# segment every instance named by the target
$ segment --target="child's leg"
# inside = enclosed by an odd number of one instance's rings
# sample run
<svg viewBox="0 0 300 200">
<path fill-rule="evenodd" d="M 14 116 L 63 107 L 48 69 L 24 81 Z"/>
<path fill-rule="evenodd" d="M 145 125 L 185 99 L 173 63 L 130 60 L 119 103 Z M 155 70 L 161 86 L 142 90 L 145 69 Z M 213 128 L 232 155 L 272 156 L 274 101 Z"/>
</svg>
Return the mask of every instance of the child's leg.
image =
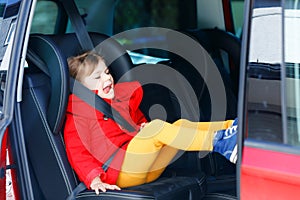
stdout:
<svg viewBox="0 0 300 200">
<path fill-rule="evenodd" d="M 212 151 L 212 142 L 215 132 L 219 130 L 228 128 L 233 121 L 232 120 L 216 122 L 193 122 L 186 120 L 181 119 L 172 124 L 170 124 L 160 120 L 153 120 L 150 124 L 140 131 L 134 139 L 130 142 L 131 144 L 138 143 L 141 141 L 150 140 L 150 143 L 160 150 L 161 146 L 167 145 L 177 149 L 188 151 L 201 151 L 199 150 Z M 140 147 L 144 148 L 144 144 Z"/>
<path fill-rule="evenodd" d="M 163 173 L 165 169 L 172 161 L 176 156 L 179 151 L 179 150 L 169 146 L 164 146 L 160 151 L 159 155 L 158 156 L 152 165 L 147 175 L 146 183 L 151 182 L 155 180 Z"/>
<path fill-rule="evenodd" d="M 176 154 L 177 153 L 168 154 L 168 152 L 163 153 L 163 157 L 168 161 L 163 167 L 159 169 L 155 166 L 158 165 L 156 161 L 159 157 L 161 149 L 166 145 L 175 149 L 179 149 L 189 151 L 212 150 L 212 142 L 215 131 L 227 128 L 233 121 L 217 122 L 191 122 L 187 120 L 178 120 L 173 125 L 160 120 L 154 120 L 141 130 L 132 140 L 129 144 L 126 152 L 120 175 L 119 176 L 117 184 L 121 187 L 125 187 L 142 184 L 158 177 L 163 170 Z M 148 179 L 149 174 L 152 178 Z M 152 169 L 153 166 L 158 169 Z"/>
<path fill-rule="evenodd" d="M 123 168 L 124 164 L 123 162 L 122 170 L 119 175 L 117 182 L 117 185 L 122 188 L 127 187 L 138 185 L 151 182 L 157 179 L 164 171 L 166 167 L 176 155 L 178 151 L 179 150 L 168 146 L 164 146 L 159 153 L 156 158 L 152 165 L 149 162 L 149 166 L 151 165 L 151 166 L 148 170 L 149 172 L 140 173 L 128 172 L 124 171 Z M 131 160 L 129 156 L 128 155 L 127 159 L 130 160 L 129 162 L 134 162 L 133 164 L 137 165 L 142 164 L 138 161 L 135 161 Z"/>
</svg>

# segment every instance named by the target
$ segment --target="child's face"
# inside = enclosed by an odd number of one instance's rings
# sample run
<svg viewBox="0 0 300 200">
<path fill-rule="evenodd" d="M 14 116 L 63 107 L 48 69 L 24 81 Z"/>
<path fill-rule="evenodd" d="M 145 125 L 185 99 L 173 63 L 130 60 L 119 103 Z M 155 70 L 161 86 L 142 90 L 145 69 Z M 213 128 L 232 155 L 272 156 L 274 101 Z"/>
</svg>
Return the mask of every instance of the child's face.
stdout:
<svg viewBox="0 0 300 200">
<path fill-rule="evenodd" d="M 113 99 L 115 95 L 114 92 L 114 82 L 109 70 L 103 61 L 100 60 L 94 71 L 88 76 L 84 77 L 82 80 L 82 84 L 91 90 L 98 90 L 98 92 L 97 94 L 101 97 L 107 99 Z"/>
</svg>

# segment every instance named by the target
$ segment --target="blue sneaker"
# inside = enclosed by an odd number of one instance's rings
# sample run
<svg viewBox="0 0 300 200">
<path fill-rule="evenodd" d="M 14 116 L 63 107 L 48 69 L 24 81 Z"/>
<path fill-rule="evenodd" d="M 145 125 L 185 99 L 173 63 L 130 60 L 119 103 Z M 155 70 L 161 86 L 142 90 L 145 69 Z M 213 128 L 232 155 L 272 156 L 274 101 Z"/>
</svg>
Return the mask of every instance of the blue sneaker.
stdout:
<svg viewBox="0 0 300 200">
<path fill-rule="evenodd" d="M 226 129 L 217 131 L 215 134 L 213 141 L 213 151 L 221 154 L 229 160 L 230 162 L 235 163 L 236 163 L 237 159 L 237 135 L 238 119 L 236 118 L 230 127 Z"/>
</svg>

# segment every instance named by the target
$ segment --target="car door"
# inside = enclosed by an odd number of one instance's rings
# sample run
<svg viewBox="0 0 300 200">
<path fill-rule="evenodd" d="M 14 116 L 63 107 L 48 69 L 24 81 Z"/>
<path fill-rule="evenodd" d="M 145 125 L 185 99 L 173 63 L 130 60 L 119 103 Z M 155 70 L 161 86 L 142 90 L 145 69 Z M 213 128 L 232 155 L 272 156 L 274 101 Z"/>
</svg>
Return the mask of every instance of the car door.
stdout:
<svg viewBox="0 0 300 200">
<path fill-rule="evenodd" d="M 1 152 L 0 157 L 0 167 L 1 171 L 0 178 L 0 199 L 5 199 L 7 193 L 9 196 L 13 196 L 11 184 L 12 177 L 8 165 L 10 164 L 9 159 L 8 149 L 9 144 L 8 140 L 9 130 L 9 126 L 11 122 L 12 116 L 12 112 L 14 103 L 15 102 L 11 100 L 15 98 L 15 93 L 11 91 L 10 86 L 7 84 L 12 80 L 12 76 L 10 62 L 12 51 L 12 44 L 14 39 L 16 27 L 17 12 L 21 2 L 4 1 L 0 1 L 0 28 L 1 32 L 0 39 L 0 81 L 1 85 L 0 96 L 0 148 Z M 13 81 L 10 83 L 15 84 L 15 82 Z"/>
<path fill-rule="evenodd" d="M 290 0 L 283 1 L 277 0 L 268 1 L 266 0 L 253 0 L 246 3 L 246 10 L 247 16 L 245 16 L 245 35 L 243 39 L 242 66 L 241 80 L 242 84 L 240 92 L 241 99 L 239 113 L 243 127 L 239 130 L 244 133 L 240 140 L 240 149 L 242 152 L 240 160 L 241 166 L 239 170 L 240 182 L 240 199 L 294 199 L 300 196 L 300 112 L 300 86 L 299 82 L 300 44 L 300 39 L 299 35 L 300 27 L 300 5 L 298 1 Z"/>
<path fill-rule="evenodd" d="M 0 164 L 0 199 L 18 199 L 20 192 L 23 199 L 32 199 L 31 189 L 29 188 L 30 184 L 28 167 L 26 156 L 26 152 L 22 135 L 22 128 L 19 113 L 19 108 L 18 104 L 22 99 L 22 79 L 25 66 L 26 68 L 26 63 L 25 59 L 27 43 L 30 29 L 30 25 L 28 25 L 29 19 L 32 15 L 31 11 L 34 7 L 36 1 L 8 0 L 0 0 L 0 28 L 1 32 L 0 37 L 0 82 L 1 86 L 0 95 L 0 145 L 1 149 Z"/>
</svg>

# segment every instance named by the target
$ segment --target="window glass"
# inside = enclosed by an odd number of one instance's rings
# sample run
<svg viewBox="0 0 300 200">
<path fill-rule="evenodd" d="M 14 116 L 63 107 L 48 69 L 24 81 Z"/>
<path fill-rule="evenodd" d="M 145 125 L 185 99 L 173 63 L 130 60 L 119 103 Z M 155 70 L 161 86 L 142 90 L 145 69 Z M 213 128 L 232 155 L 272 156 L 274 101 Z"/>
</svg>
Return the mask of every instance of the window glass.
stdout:
<svg viewBox="0 0 300 200">
<path fill-rule="evenodd" d="M 238 37 L 241 37 L 243 24 L 244 14 L 244 1 L 242 0 L 232 0 L 231 3 L 232 8 L 232 12 L 234 24 L 235 32 Z"/>
<path fill-rule="evenodd" d="M 190 0 L 186 1 L 178 0 L 163 0 L 165 1 L 157 0 L 118 0 L 115 7 L 113 34 L 117 34 L 125 31 L 137 28 L 148 27 L 158 27 L 171 29 L 176 30 L 181 30 L 192 29 L 197 27 L 196 16 L 196 0 Z M 168 44 L 165 42 L 166 38 L 164 34 L 157 37 L 147 38 L 140 36 L 137 30 L 136 35 L 134 40 L 122 39 L 121 37 L 118 41 L 128 49 L 141 42 L 145 45 L 150 44 Z M 167 56 L 165 52 L 147 49 L 137 51 L 141 53 L 153 56 Z M 154 34 L 158 30 L 153 30 Z"/>
<path fill-rule="evenodd" d="M 37 1 L 35 12 L 32 23 L 31 32 L 32 33 L 39 33 L 50 34 L 55 33 L 56 19 L 57 21 L 58 12 L 58 8 L 56 3 L 51 1 Z"/>
<path fill-rule="evenodd" d="M 163 0 L 165 1 L 157 0 L 120 0 L 116 6 L 115 14 L 114 31 L 116 33 L 135 28 L 140 27 L 147 27 L 151 26 L 168 28 L 173 29 L 192 28 L 196 28 L 196 15 L 195 17 L 196 9 L 196 2 L 193 0 L 184 1 L 178 0 Z M 189 10 L 189 12 L 185 11 Z"/>
<path fill-rule="evenodd" d="M 21 2 L 22 1 L 16 0 L 9 0 L 5 1 L 0 1 L 0 9 L 1 14 L 0 19 L 0 28 L 1 32 L 0 37 L 0 110 L 1 116 L 3 113 L 3 107 L 2 109 L 4 99 L 4 95 L 8 95 L 10 94 L 5 94 L 6 90 L 7 76 L 9 70 L 9 65 L 11 57 L 12 45 L 15 34 L 16 24 L 17 19 Z"/>
<path fill-rule="evenodd" d="M 10 56 L 11 46 L 14 37 L 16 26 L 16 22 L 19 10 L 20 4 L 21 2 L 16 0 L 13 0 L 9 1 L 0 1 L 1 12 L 0 21 L 0 28 L 1 32 L 0 37 L 0 65 L 1 63 L 0 71 L 5 73 L 8 69 L 8 64 Z"/>
<path fill-rule="evenodd" d="M 269 142 L 281 143 L 294 146 L 300 146 L 300 71 L 300 37 L 297 32 L 300 28 L 300 3 L 295 0 L 285 0 L 283 5 L 280 0 L 265 1 L 263 0 L 256 0 L 253 5 L 254 7 L 251 20 L 251 27 L 249 53 L 247 73 L 247 90 L 248 102 L 247 106 L 248 128 L 248 137 L 252 139 L 261 140 Z"/>
<path fill-rule="evenodd" d="M 247 106 L 248 128 L 248 137 L 253 139 L 279 143 L 285 142 L 285 136 L 283 135 L 282 116 L 282 107 L 281 84 L 282 48 L 282 9 L 280 0 L 264 1 L 266 0 L 256 0 L 253 5 L 254 7 L 251 19 L 251 28 L 249 44 L 247 75 L 247 90 L 248 102 Z"/>
<path fill-rule="evenodd" d="M 5 1 L 0 1 L 0 19 L 4 18 L 3 17 L 4 11 L 6 5 Z"/>
<path fill-rule="evenodd" d="M 284 21 L 284 42 L 285 46 L 284 49 L 285 53 L 284 54 L 286 74 L 286 80 L 285 78 L 286 86 L 286 103 L 287 123 L 288 143 L 294 145 L 300 146 L 300 83 L 300 71 L 299 67 L 300 59 L 300 37 L 299 33 L 300 27 L 300 2 L 296 0 L 285 0 Z"/>
</svg>

